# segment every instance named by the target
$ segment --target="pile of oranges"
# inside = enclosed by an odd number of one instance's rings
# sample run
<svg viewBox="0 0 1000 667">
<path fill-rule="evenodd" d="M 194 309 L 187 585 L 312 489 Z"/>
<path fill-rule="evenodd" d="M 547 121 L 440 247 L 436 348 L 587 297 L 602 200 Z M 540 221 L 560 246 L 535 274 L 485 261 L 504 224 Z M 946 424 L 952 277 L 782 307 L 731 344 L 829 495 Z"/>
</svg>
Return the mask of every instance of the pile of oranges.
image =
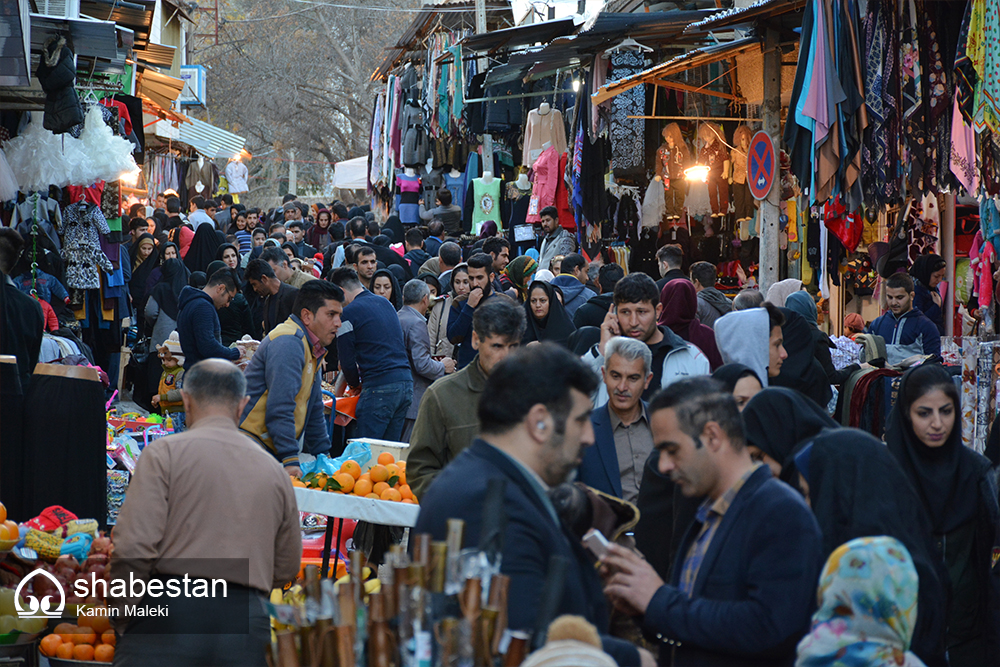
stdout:
<svg viewBox="0 0 1000 667">
<path fill-rule="evenodd" d="M 110 627 L 110 620 L 105 616 L 87 616 L 81 615 L 78 619 L 79 625 L 64 623 L 57 625 L 52 633 L 43 638 L 40 643 L 40 650 L 43 655 L 56 658 L 111 663 L 114 657 L 116 638 L 114 631 Z"/>
<path fill-rule="evenodd" d="M 293 486 L 315 489 L 367 498 L 414 504 L 419 502 L 406 482 L 406 464 L 402 461 L 397 462 L 391 453 L 384 452 L 379 455 L 376 464 L 363 474 L 358 463 L 351 460 L 345 461 L 339 472 L 331 476 L 321 473 L 311 473 L 300 479 L 292 478 Z"/>
<path fill-rule="evenodd" d="M 7 511 L 4 505 L 0 502 L 0 541 L 19 540 L 20 538 L 18 526 L 15 522 L 7 519 Z"/>
</svg>

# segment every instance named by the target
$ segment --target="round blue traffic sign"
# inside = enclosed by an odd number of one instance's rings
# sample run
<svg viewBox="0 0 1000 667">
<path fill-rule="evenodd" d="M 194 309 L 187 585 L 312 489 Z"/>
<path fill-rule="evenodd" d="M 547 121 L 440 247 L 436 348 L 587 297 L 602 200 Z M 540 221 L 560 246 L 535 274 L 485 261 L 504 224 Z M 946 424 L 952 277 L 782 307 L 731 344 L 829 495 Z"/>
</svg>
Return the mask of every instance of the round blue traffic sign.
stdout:
<svg viewBox="0 0 1000 667">
<path fill-rule="evenodd" d="M 758 131 L 752 138 L 748 151 L 748 161 L 747 165 L 748 185 L 753 197 L 758 200 L 762 200 L 766 198 L 773 184 L 776 172 L 776 157 L 772 141 L 769 135 L 763 131 Z"/>
</svg>

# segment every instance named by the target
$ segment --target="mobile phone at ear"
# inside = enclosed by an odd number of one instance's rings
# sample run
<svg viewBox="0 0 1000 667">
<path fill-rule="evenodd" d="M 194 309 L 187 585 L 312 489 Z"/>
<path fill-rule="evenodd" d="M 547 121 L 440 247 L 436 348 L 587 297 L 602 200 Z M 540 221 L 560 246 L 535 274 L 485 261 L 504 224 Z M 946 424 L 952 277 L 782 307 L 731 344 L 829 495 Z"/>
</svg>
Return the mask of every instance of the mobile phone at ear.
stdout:
<svg viewBox="0 0 1000 667">
<path fill-rule="evenodd" d="M 607 554 L 610 543 L 602 533 L 598 529 L 591 528 L 584 536 L 582 540 L 584 546 L 590 550 L 595 556 L 599 560 L 603 559 Z"/>
</svg>

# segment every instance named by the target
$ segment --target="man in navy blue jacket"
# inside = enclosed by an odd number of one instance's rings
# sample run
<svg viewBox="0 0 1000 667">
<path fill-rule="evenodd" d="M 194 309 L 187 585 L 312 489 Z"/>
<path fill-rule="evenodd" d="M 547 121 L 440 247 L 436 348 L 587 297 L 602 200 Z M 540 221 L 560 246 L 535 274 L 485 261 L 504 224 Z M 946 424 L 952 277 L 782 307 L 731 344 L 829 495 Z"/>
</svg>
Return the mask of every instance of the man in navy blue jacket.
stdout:
<svg viewBox="0 0 1000 667">
<path fill-rule="evenodd" d="M 548 495 L 548 488 L 563 483 L 580 462 L 582 449 L 594 441 L 589 415 L 593 404 L 589 397 L 596 385 L 596 377 L 580 360 L 565 349 L 549 342 L 520 350 L 496 366 L 489 375 L 478 410 L 482 435 L 438 474 L 423 497 L 415 533 L 431 533 L 436 540 L 445 540 L 449 517 L 465 520 L 465 547 L 477 547 L 483 527 L 483 503 L 491 480 L 503 480 L 506 523 L 502 539 L 501 572 L 511 577 L 508 604 L 508 627 L 512 630 L 534 631 L 551 556 L 561 556 L 568 566 L 556 613 L 582 615 L 603 633 L 608 632 L 608 611 L 595 568 L 578 540 L 562 524 Z M 620 640 L 604 636 L 601 643 L 622 667 L 652 663 L 652 655 Z"/>
<path fill-rule="evenodd" d="M 646 404 L 641 399 L 652 378 L 652 354 L 645 342 L 627 337 L 617 336 L 610 339 L 605 346 L 605 357 L 601 372 L 609 397 L 608 403 L 595 409 L 591 416 L 595 437 L 595 445 L 586 450 L 576 480 L 606 493 L 636 504 L 646 461 L 653 451 L 653 441 Z"/>
<path fill-rule="evenodd" d="M 941 335 L 935 324 L 913 306 L 914 292 L 914 284 L 912 278 L 904 273 L 895 273 L 886 280 L 886 295 L 888 311 L 870 324 L 868 333 L 882 336 L 886 345 L 889 364 L 897 365 L 906 358 L 916 355 L 940 355 Z"/>
<path fill-rule="evenodd" d="M 200 290 L 187 286 L 182 289 L 178 301 L 177 331 L 185 358 L 185 366 L 189 368 L 201 360 L 208 358 L 218 358 L 235 362 L 241 355 L 240 349 L 222 346 L 221 327 L 217 311 L 228 306 L 236 293 L 236 286 L 231 271 L 217 271 L 210 277 L 206 286 Z"/>
<path fill-rule="evenodd" d="M 655 445 L 660 452 L 660 470 L 678 484 L 686 497 L 706 497 L 679 548 L 670 584 L 664 583 L 649 564 L 631 551 L 612 545 L 603 567 L 612 575 L 604 592 L 620 607 L 642 616 L 642 627 L 647 636 L 660 642 L 660 665 L 788 667 L 794 663 L 796 644 L 809 629 L 823 557 L 821 533 L 813 514 L 797 492 L 772 476 L 768 467 L 750 460 L 736 403 L 716 380 L 700 377 L 678 381 L 655 396 L 649 405 Z"/>
<path fill-rule="evenodd" d="M 357 423 L 354 437 L 400 441 L 406 415 L 412 400 L 413 382 L 399 317 L 391 302 L 366 290 L 362 285 L 354 269 L 342 267 L 333 273 L 331 281 L 344 291 L 346 305 L 342 317 L 342 324 L 337 334 L 337 348 L 340 365 L 350 387 L 363 387 L 356 407 Z"/>
</svg>

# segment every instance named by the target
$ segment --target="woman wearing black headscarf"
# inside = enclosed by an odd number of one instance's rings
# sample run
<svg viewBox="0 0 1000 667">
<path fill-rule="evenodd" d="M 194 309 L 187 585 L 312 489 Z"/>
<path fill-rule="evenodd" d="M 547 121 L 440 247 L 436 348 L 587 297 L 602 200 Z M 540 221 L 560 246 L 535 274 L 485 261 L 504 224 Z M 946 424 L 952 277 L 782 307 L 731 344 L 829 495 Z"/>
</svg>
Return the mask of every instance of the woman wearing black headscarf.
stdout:
<svg viewBox="0 0 1000 667">
<path fill-rule="evenodd" d="M 527 319 L 527 325 L 522 341 L 522 345 L 534 342 L 554 342 L 565 346 L 570 335 L 577 329 L 565 309 L 562 300 L 556 295 L 559 288 L 543 281 L 533 281 L 529 287 L 527 300 L 524 305 Z"/>
<path fill-rule="evenodd" d="M 742 413 L 747 445 L 752 457 L 768 464 L 774 476 L 787 482 L 794 477 L 794 455 L 814 437 L 824 429 L 836 429 L 840 426 L 820 407 L 800 393 L 791 389 L 771 387 L 760 392 L 748 402 Z"/>
<path fill-rule="evenodd" d="M 786 308 L 799 314 L 809 325 L 814 342 L 814 355 L 825 373 L 828 383 L 832 385 L 841 385 L 849 379 L 852 374 L 861 368 L 859 364 L 851 364 L 838 371 L 834 365 L 830 351 L 834 346 L 828 335 L 818 328 L 818 310 L 812 296 L 805 289 L 791 293 L 786 299 L 785 304 Z"/>
<path fill-rule="evenodd" d="M 151 290 L 145 306 L 144 315 L 148 326 L 152 331 L 151 338 L 155 347 L 160 347 L 172 331 L 176 329 L 176 322 L 179 308 L 178 299 L 181 291 L 188 283 L 190 275 L 188 270 L 181 259 L 175 257 L 165 261 L 161 268 L 161 279 Z"/>
<path fill-rule="evenodd" d="M 146 288 L 147 281 L 151 273 L 159 265 L 159 256 L 156 251 L 154 236 L 144 232 L 136 241 L 130 250 L 131 276 L 129 283 L 129 293 L 132 299 L 132 303 L 136 313 L 143 312 L 147 293 Z"/>
<path fill-rule="evenodd" d="M 941 297 L 937 290 L 938 286 L 944 278 L 946 273 L 946 261 L 938 255 L 933 254 L 919 255 L 910 268 L 909 273 L 914 281 L 914 289 L 913 308 L 919 310 L 936 325 L 941 335 L 945 334 Z"/>
<path fill-rule="evenodd" d="M 384 235 L 386 230 L 391 230 L 391 242 L 403 242 L 405 235 L 405 230 L 398 216 L 393 215 L 388 217 L 381 229 Z"/>
<path fill-rule="evenodd" d="M 158 264 L 150 273 L 146 283 L 146 289 L 147 295 L 152 292 L 153 288 L 160 282 L 162 275 L 162 270 L 163 266 L 167 260 L 180 258 L 178 245 L 172 242 L 165 242 L 160 245 L 158 251 Z"/>
<path fill-rule="evenodd" d="M 778 376 L 769 379 L 769 386 L 786 387 L 797 390 L 820 406 L 825 408 L 832 398 L 832 390 L 822 367 L 815 357 L 815 343 L 810 325 L 806 321 L 801 315 L 787 308 L 778 308 L 786 320 L 782 326 L 783 344 L 788 356 L 782 365 Z"/>
<path fill-rule="evenodd" d="M 218 247 L 216 260 L 221 261 L 229 268 L 233 270 L 236 277 L 237 286 L 242 284 L 243 279 L 240 254 L 238 249 L 234 244 L 226 243 Z"/>
<path fill-rule="evenodd" d="M 379 269 L 373 275 L 371 283 L 371 289 L 372 293 L 383 297 L 390 301 L 397 311 L 402 308 L 402 296 L 398 281 L 393 272 L 387 269 Z"/>
<path fill-rule="evenodd" d="M 747 366 L 737 363 L 732 363 L 721 366 L 712 374 L 712 378 L 721 382 L 729 393 L 733 394 L 741 413 L 748 402 L 762 390 L 763 386 L 755 371 Z"/>
<path fill-rule="evenodd" d="M 227 347 L 245 335 L 254 335 L 254 330 L 251 309 L 249 304 L 243 294 L 238 290 L 228 306 L 217 311 L 220 323 L 222 344 Z M 238 286 L 240 282 L 233 270 L 228 267 L 222 260 L 212 261 L 208 267 L 207 275 L 211 277 L 215 272 L 222 270 L 230 270 L 233 274 L 234 280 Z"/>
<path fill-rule="evenodd" d="M 909 370 L 901 379 L 897 401 L 887 420 L 885 439 L 888 447 L 915 488 L 923 506 L 929 516 L 931 533 L 949 576 L 951 596 L 947 617 L 947 644 L 950 662 L 953 667 L 1000 664 L 1000 569 L 996 560 L 1000 553 L 1000 517 L 996 481 L 988 459 L 963 446 L 961 435 L 961 405 L 957 388 L 950 373 L 938 364 L 927 364 Z"/>
<path fill-rule="evenodd" d="M 185 264 L 191 272 L 205 272 L 209 264 L 215 260 L 218 249 L 222 243 L 213 226 L 209 224 L 201 224 L 195 232 L 188 251 L 184 259 Z"/>
<path fill-rule="evenodd" d="M 886 535 L 898 539 L 909 551 L 919 576 L 918 609 L 911 650 L 928 666 L 948 664 L 945 655 L 945 614 L 947 606 L 947 594 L 944 584 L 947 576 L 931 538 L 927 516 L 913 487 L 897 461 L 882 443 L 866 432 L 854 429 L 823 430 L 795 456 L 796 468 L 805 484 L 801 485 L 823 534 L 824 557 L 828 556 L 841 545 L 855 538 Z"/>
</svg>

